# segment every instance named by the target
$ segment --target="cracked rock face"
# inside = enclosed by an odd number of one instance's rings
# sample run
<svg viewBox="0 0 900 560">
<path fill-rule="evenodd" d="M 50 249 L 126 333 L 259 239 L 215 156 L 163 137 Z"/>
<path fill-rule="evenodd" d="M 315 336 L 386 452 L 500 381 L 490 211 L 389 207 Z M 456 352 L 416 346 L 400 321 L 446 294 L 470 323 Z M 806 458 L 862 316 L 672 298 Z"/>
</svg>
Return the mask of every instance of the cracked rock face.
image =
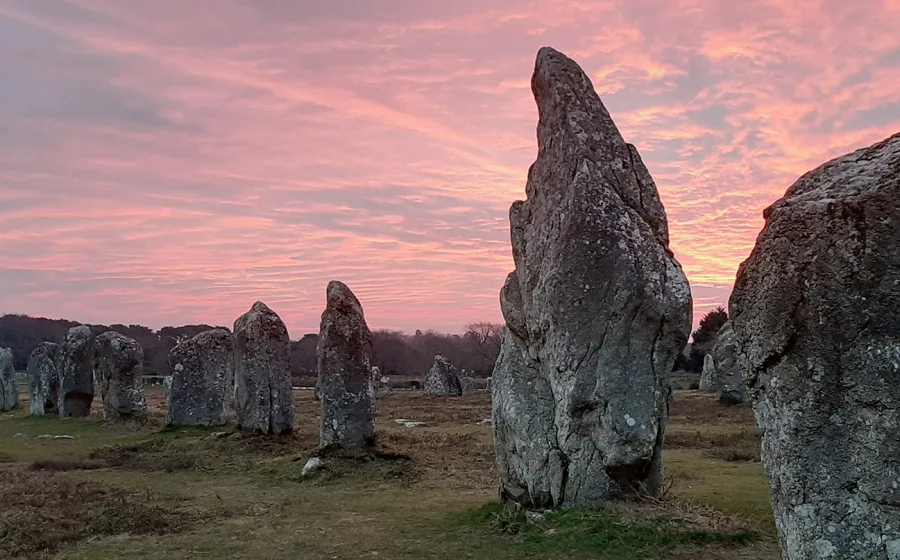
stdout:
<svg viewBox="0 0 900 560">
<path fill-rule="evenodd" d="M 231 397 L 233 393 L 234 375 L 233 371 L 234 347 L 231 333 L 224 329 L 212 329 L 201 333 L 179 344 L 170 351 L 168 359 L 171 372 L 171 383 L 168 391 L 166 423 L 170 426 L 220 426 L 226 424 Z"/>
<path fill-rule="evenodd" d="M 727 400 L 730 405 L 740 404 L 747 401 L 746 391 L 741 370 L 737 362 L 735 337 L 731 322 L 726 322 L 719 331 L 714 345 L 710 352 L 705 356 L 703 370 L 700 382 L 700 390 L 718 393 Z"/>
<path fill-rule="evenodd" d="M 762 455 L 769 481 L 784 560 L 819 558 L 859 558 L 893 560 L 900 558 L 900 133 L 880 143 L 831 161 L 801 177 L 764 215 L 766 223 L 748 260 L 741 265 L 730 303 L 731 318 L 746 384 L 763 437 Z"/>
<path fill-rule="evenodd" d="M 144 352 L 138 341 L 114 331 L 109 331 L 96 336 L 93 345 L 94 374 L 100 389 L 103 408 L 104 419 L 110 421 L 131 420 L 144 421 L 147 417 L 147 406 L 142 386 Z"/>
<path fill-rule="evenodd" d="M 320 392 L 322 410 L 320 432 L 320 443 L 322 447 L 333 445 L 349 448 L 368 448 L 375 444 L 375 414 L 376 406 L 371 361 L 372 339 L 360 302 L 346 284 L 332 280 L 327 287 L 327 304 L 322 316 L 317 347 L 318 365 L 318 385 Z"/>
<path fill-rule="evenodd" d="M 287 328 L 279 316 L 262 302 L 256 302 L 249 312 L 238 318 L 234 324 L 235 376 L 235 406 L 238 424 L 242 430 L 262 434 L 284 434 L 292 431 L 295 411 L 291 384 L 290 351 L 290 342 Z"/>
<path fill-rule="evenodd" d="M 30 406 L 30 414 L 37 416 L 58 413 L 57 403 L 59 390 L 59 378 L 60 348 L 58 344 L 47 342 L 41 342 L 34 349 L 29 357 L 27 368 L 27 376 L 29 384 Z"/>
<path fill-rule="evenodd" d="M 58 403 L 59 415 L 63 417 L 88 417 L 94 396 L 94 389 L 92 333 L 88 326 L 81 325 L 69 329 L 60 356 L 60 374 Z"/>
<path fill-rule="evenodd" d="M 508 327 L 492 377 L 494 442 L 503 499 L 532 507 L 594 507 L 638 489 L 658 495 L 662 476 L 661 451 L 668 411 L 668 376 L 677 354 L 684 348 L 692 324 L 692 302 L 688 282 L 668 247 L 667 219 L 654 183 L 635 148 L 623 140 L 588 78 L 573 60 L 548 47 L 539 50 L 531 86 L 539 109 L 538 157 L 529 171 L 525 201 L 514 202 L 510 211 L 512 249 L 516 268 L 500 291 L 501 307 Z"/>
<path fill-rule="evenodd" d="M 10 411 L 18 406 L 18 391 L 14 367 L 12 350 L 7 348 L 0 348 L 0 412 Z"/>
<path fill-rule="evenodd" d="M 424 393 L 435 396 L 461 396 L 463 393 L 461 380 L 458 375 L 456 367 L 448 360 L 440 355 L 436 355 L 432 367 L 426 375 L 424 381 Z"/>
</svg>

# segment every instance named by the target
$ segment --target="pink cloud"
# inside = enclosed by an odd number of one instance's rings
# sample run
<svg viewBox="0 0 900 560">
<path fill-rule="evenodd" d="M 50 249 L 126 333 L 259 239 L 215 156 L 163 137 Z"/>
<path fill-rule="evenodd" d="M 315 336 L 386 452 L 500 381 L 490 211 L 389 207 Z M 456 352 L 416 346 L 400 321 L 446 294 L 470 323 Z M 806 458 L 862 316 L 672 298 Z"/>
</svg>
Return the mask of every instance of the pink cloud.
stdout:
<svg viewBox="0 0 900 560">
<path fill-rule="evenodd" d="M 747 255 L 762 224 L 761 212 L 801 174 L 829 158 L 885 137 L 900 128 L 900 41 L 896 33 L 898 5 L 894 0 L 725 2 L 720 0 L 566 2 L 559 1 L 353 2 L 242 3 L 229 0 L 127 4 L 110 0 L 10 1 L 0 7 L 0 54 L 15 87 L 0 92 L 0 159 L 0 311 L 157 326 L 203 321 L 226 325 L 261 298 L 284 316 L 294 338 L 317 328 L 327 280 L 340 279 L 356 290 L 374 327 L 456 330 L 471 320 L 499 320 L 498 290 L 511 265 L 507 217 L 508 204 L 524 195 L 525 174 L 534 157 L 536 112 L 528 84 L 536 48 L 548 43 L 576 57 L 591 77 L 626 139 L 640 148 L 668 210 L 674 249 L 693 284 L 697 315 L 726 302 L 737 266 Z"/>
</svg>

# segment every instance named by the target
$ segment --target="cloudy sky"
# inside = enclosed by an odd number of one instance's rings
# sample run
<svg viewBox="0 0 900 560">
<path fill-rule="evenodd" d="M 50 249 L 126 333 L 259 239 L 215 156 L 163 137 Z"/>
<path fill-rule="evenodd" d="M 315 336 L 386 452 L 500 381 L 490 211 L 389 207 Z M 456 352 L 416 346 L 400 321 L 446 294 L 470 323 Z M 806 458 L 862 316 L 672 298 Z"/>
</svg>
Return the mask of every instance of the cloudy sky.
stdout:
<svg viewBox="0 0 900 560">
<path fill-rule="evenodd" d="M 669 216 L 673 248 L 692 284 L 697 315 L 726 302 L 738 263 L 746 257 L 762 224 L 761 212 L 802 173 L 837 155 L 871 144 L 900 129 L 900 0 L 197 0 L 0 0 L 0 310 L 93 322 L 141 323 L 152 327 L 198 322 L 228 325 L 260 298 L 283 316 L 294 338 L 317 329 L 328 279 L 341 279 L 358 293 L 372 327 L 458 331 L 470 320 L 499 320 L 498 290 L 511 266 L 507 214 L 511 201 L 523 197 L 526 171 L 536 154 L 536 110 L 528 83 L 538 47 L 551 45 L 581 62 L 626 139 L 637 146 L 657 183 Z"/>
</svg>

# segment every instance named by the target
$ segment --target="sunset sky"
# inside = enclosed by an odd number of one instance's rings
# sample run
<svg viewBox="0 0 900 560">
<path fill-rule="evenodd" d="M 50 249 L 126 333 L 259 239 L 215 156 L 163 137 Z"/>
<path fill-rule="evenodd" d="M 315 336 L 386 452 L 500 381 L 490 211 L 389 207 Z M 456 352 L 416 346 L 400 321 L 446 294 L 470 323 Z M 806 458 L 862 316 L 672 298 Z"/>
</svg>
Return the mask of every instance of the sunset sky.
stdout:
<svg viewBox="0 0 900 560">
<path fill-rule="evenodd" d="M 460 330 L 468 321 L 500 320 L 498 292 L 511 266 L 507 213 L 510 203 L 524 196 L 525 173 L 536 156 L 536 108 L 528 85 L 538 47 L 549 44 L 582 64 L 626 140 L 636 145 L 657 183 L 669 217 L 673 248 L 693 287 L 696 320 L 711 307 L 726 303 L 738 264 L 747 256 L 762 225 L 762 212 L 801 174 L 836 156 L 870 144 L 900 130 L 900 0 L 539 0 L 0 0 L 0 313 L 23 313 L 97 323 L 138 323 L 153 327 L 202 322 L 229 326 L 259 298 L 283 317 L 293 338 L 317 330 L 328 280 L 340 279 L 356 291 L 372 328 Z"/>
</svg>

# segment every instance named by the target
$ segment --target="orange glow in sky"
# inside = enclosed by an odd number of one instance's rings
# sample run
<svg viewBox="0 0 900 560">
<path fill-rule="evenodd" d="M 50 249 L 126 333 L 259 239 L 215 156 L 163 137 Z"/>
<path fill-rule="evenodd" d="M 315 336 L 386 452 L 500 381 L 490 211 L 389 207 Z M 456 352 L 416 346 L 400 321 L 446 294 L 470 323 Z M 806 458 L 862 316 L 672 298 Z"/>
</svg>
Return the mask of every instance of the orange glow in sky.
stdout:
<svg viewBox="0 0 900 560">
<path fill-rule="evenodd" d="M 511 202 L 524 196 L 525 175 L 536 154 L 537 113 L 528 82 L 538 47 L 550 45 L 576 59 L 590 76 L 626 140 L 636 145 L 659 187 L 668 214 L 673 248 L 692 284 L 696 320 L 713 306 L 726 304 L 737 266 L 747 256 L 762 225 L 762 213 L 799 175 L 834 157 L 900 131 L 900 4 L 895 0 L 665 0 L 456 0 L 376 0 L 240 1 L 0 0 L 0 313 L 23 313 L 98 323 L 138 323 L 154 327 L 203 322 L 228 326 L 259 298 L 283 316 L 294 339 L 317 330 L 328 280 L 339 279 L 356 291 L 374 328 L 460 330 L 468 321 L 500 320 L 498 291 L 511 267 L 507 212 Z"/>
</svg>

